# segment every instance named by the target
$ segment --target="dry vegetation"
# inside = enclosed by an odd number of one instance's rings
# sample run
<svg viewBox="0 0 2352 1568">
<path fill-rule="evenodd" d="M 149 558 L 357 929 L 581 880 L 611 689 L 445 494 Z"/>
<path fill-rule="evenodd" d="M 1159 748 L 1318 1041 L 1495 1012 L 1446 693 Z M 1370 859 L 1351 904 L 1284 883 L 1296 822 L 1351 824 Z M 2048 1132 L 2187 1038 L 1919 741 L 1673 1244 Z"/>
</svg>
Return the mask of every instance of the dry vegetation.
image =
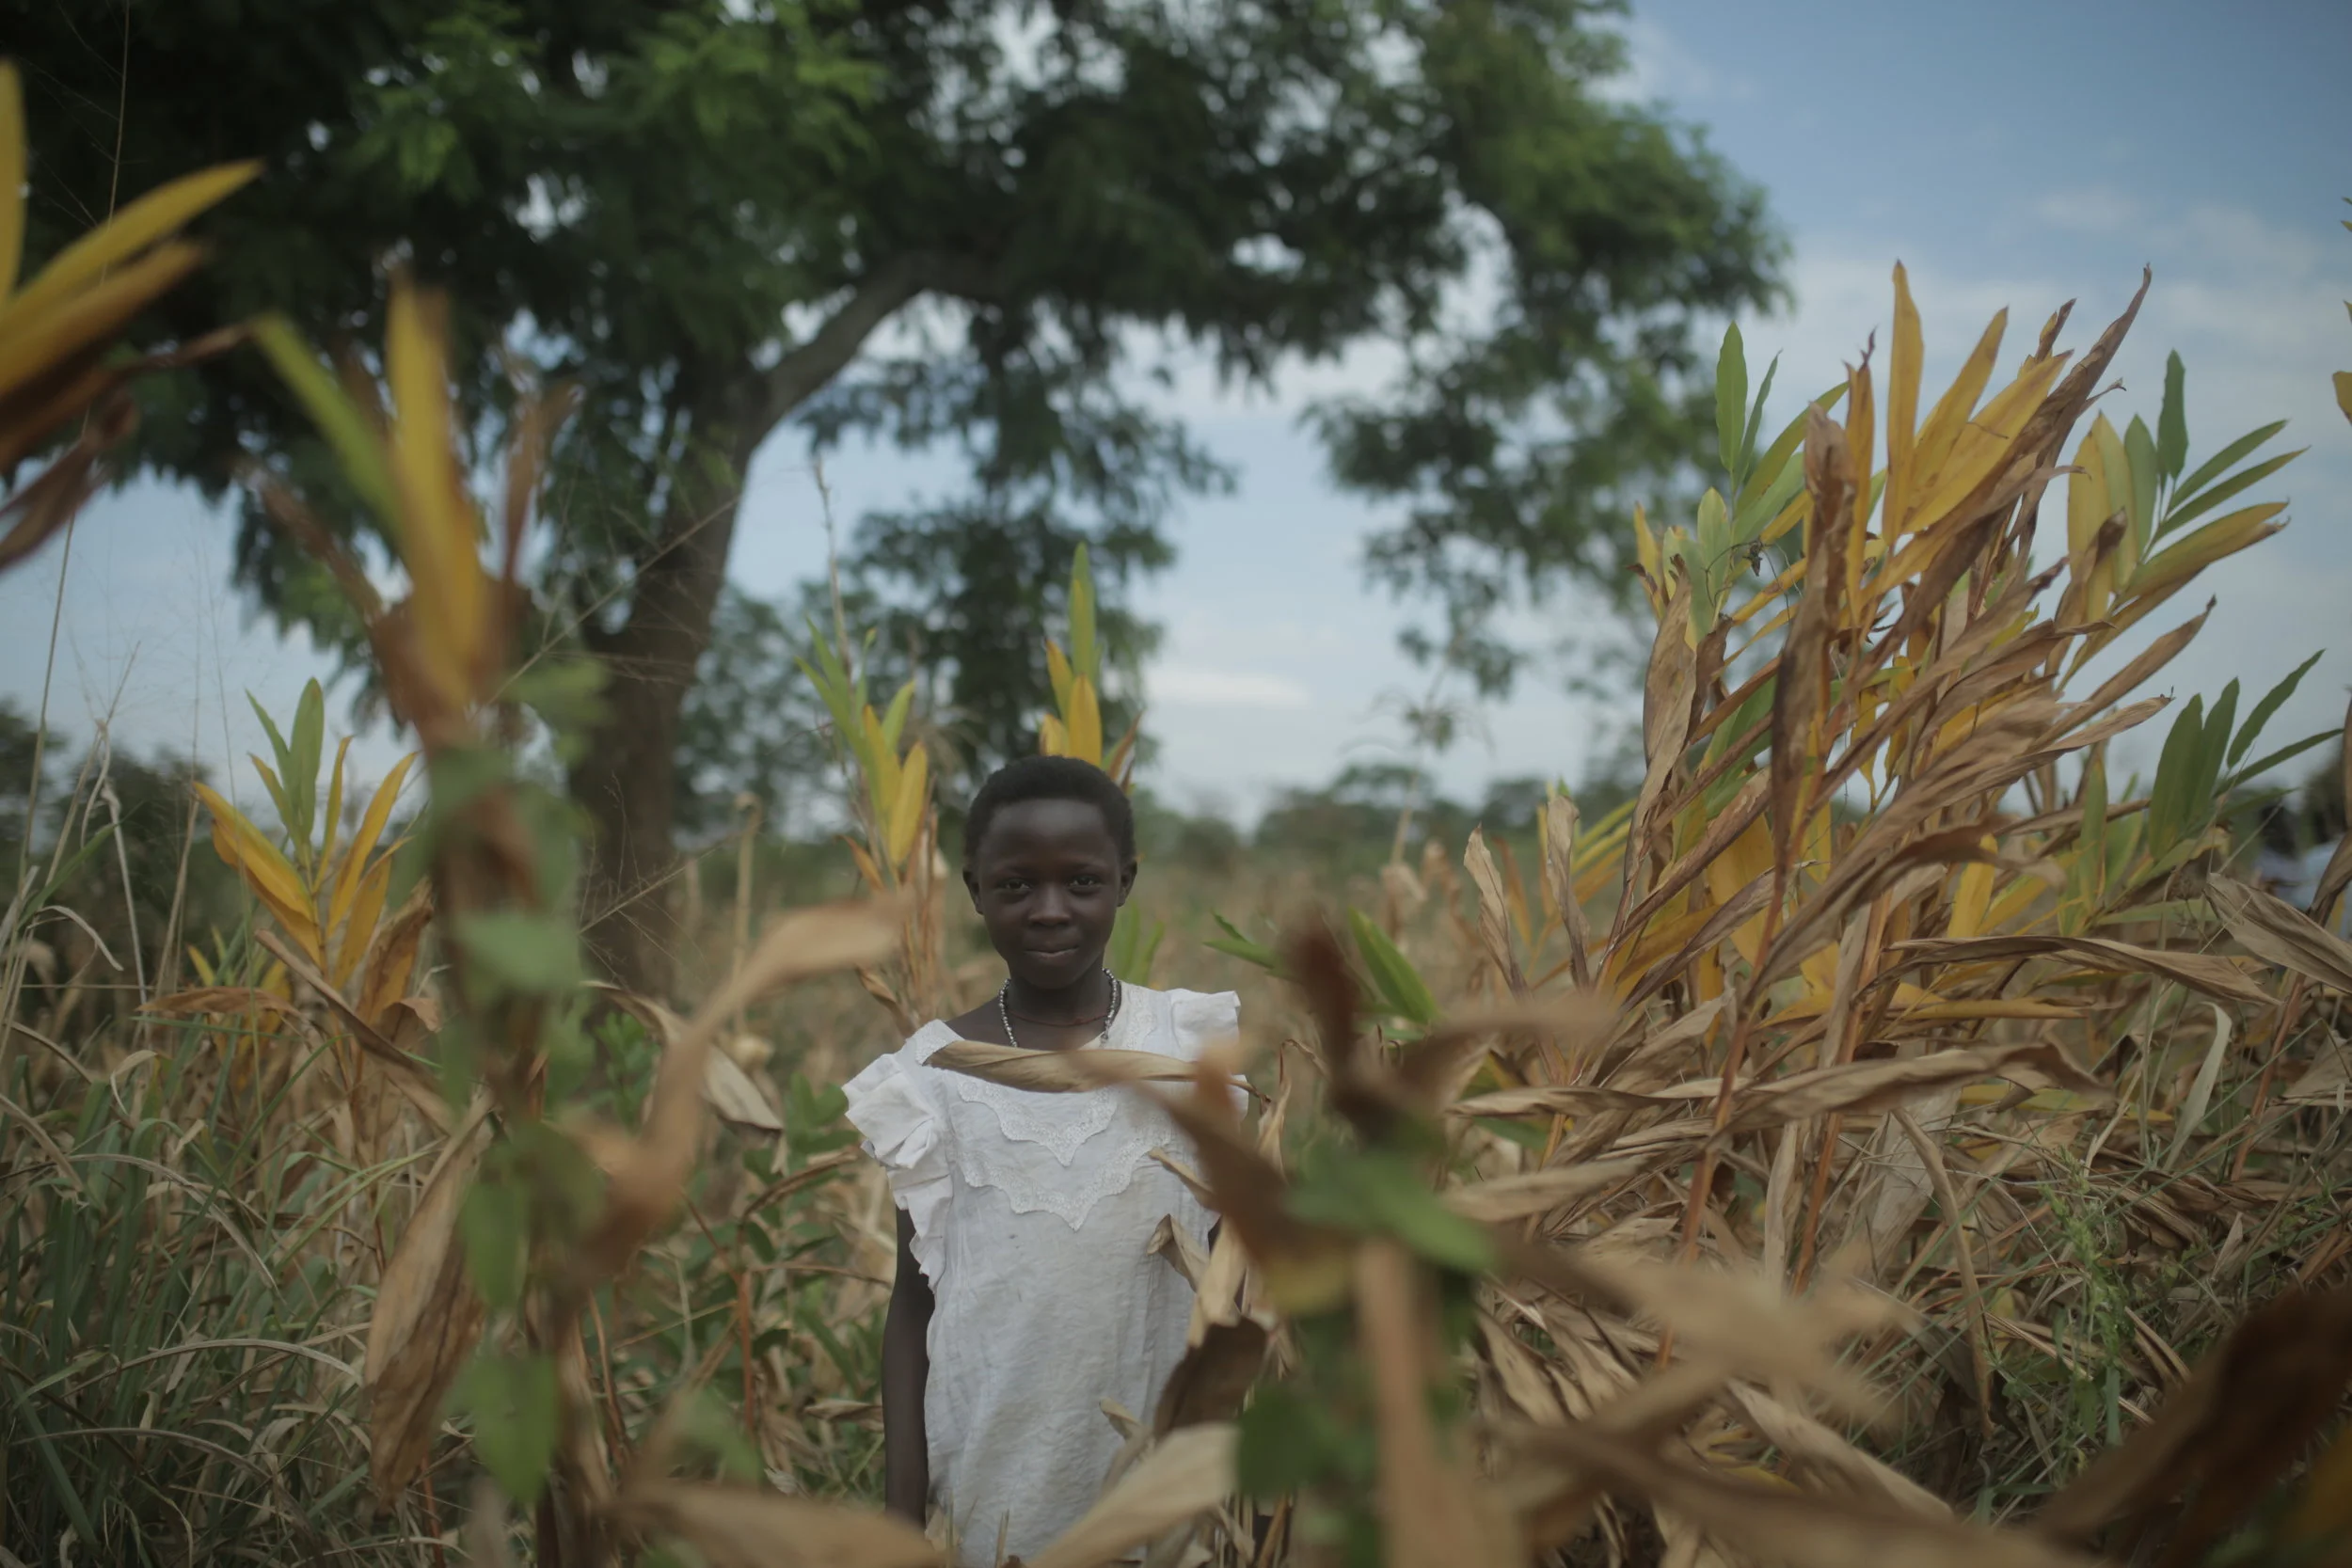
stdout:
<svg viewBox="0 0 2352 1568">
<path fill-rule="evenodd" d="M 2262 771 L 2265 710 L 2185 705 L 2146 793 L 2106 771 L 2104 743 L 2163 705 L 2139 694 L 2199 627 L 2192 617 L 2093 689 L 2076 676 L 2095 652 L 2277 524 L 2275 504 L 2224 505 L 2270 471 L 2250 437 L 2191 472 L 2176 387 L 2153 430 L 2092 413 L 2128 313 L 2078 354 L 2061 351 L 2062 311 L 1997 388 L 1998 322 L 1922 418 L 1919 325 L 1898 269 L 1890 352 L 1768 440 L 1734 340 L 1722 371 L 1724 489 L 1683 530 L 1635 522 L 1654 619 L 1639 797 L 1597 824 L 1556 795 L 1530 855 L 1473 835 L 1354 889 L 1238 887 L 1216 952 L 1127 929 L 1126 970 L 1216 986 L 1248 964 L 1249 1037 L 1203 1073 L 1246 1072 L 1263 1107 L 1247 1126 L 1185 1067 L 1145 1056 L 951 1047 L 937 1063 L 1042 1091 L 1164 1092 L 1196 1144 L 1184 1165 L 1229 1221 L 1211 1252 L 1161 1248 L 1200 1289 L 1191 1354 L 1156 1411 L 1112 1414 L 1133 1438 L 1101 1508 L 1030 1568 L 1086 1568 L 1142 1546 L 1149 1561 L 1442 1565 L 1534 1560 L 1836 1563 L 2352 1562 L 2352 1332 L 2341 1020 L 2352 951 L 2324 927 L 2352 874 L 2341 853 L 2306 913 L 2230 876 L 2223 807 Z M 249 927 L 199 944 L 167 919 L 134 961 L 142 1006 L 73 1034 L 36 949 L 83 916 L 57 898 L 98 826 L 83 808 L 0 919 L 1 1544 L 22 1561 L 680 1561 L 889 1565 L 933 1560 L 921 1538 L 844 1501 L 874 1492 L 877 1342 L 891 1217 L 828 1088 L 877 1042 L 976 984 L 950 938 L 930 770 L 906 699 L 870 707 L 843 626 L 811 652 L 848 765 L 862 900 L 755 922 L 749 878 L 707 945 L 732 956 L 691 1017 L 590 984 L 580 965 L 564 818 L 514 762 L 529 715 L 561 744 L 594 690 L 580 666 L 522 655 L 515 573 L 559 395 L 527 420 L 488 526 L 460 482 L 432 301 L 400 292 L 378 387 L 321 364 L 279 325 L 251 327 L 400 541 L 409 596 L 389 606 L 285 493 L 271 507 L 345 582 L 420 756 L 427 803 L 396 831 L 390 780 L 363 807 L 309 699 L 262 765 L 274 825 L 207 795 L 212 846 L 254 894 Z M 195 258 L 169 238 L 235 171 L 141 201 L 20 292 L 13 229 L 0 229 L 0 440 L 14 462 L 78 420 L 86 434 L 4 503 L 0 565 L 64 525 L 126 414 L 110 330 Z M 1047 740 L 1100 758 L 1099 653 L 1079 594 Z M 0 185 L 22 171 L 11 80 L 0 80 Z M 2065 516 L 2064 548 L 2032 549 L 2044 513 Z"/>
</svg>

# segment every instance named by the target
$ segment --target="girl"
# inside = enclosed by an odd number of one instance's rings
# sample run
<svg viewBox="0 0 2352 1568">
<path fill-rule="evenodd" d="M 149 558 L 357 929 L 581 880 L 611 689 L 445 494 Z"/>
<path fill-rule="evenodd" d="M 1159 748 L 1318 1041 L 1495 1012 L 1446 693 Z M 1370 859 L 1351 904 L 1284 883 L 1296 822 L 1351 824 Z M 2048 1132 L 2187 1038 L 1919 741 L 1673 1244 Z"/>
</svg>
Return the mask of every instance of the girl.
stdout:
<svg viewBox="0 0 2352 1568">
<path fill-rule="evenodd" d="M 1039 756 L 1007 766 L 983 784 L 968 812 L 962 878 L 1009 975 L 991 1000 L 961 1018 L 930 1023 L 848 1084 L 849 1116 L 887 1171 L 898 1208 L 898 1273 L 884 1328 L 882 1386 L 887 1505 L 921 1526 L 937 1507 L 960 1568 L 989 1568 L 1006 1555 L 1033 1558 L 1093 1503 L 1121 1441 L 1101 1408 L 1106 1400 L 1147 1420 L 1184 1346 L 1193 1291 L 1169 1263 L 1147 1250 L 1163 1218 L 1204 1241 L 1216 1218 L 1152 1152 L 1182 1148 L 1175 1126 L 1135 1091 L 1111 1088 L 1071 1094 L 1026 1093 L 924 1065 L 941 1046 L 959 1037 L 1049 1051 L 1105 1046 L 1191 1058 L 1237 1028 L 1236 996 L 1152 990 L 1114 979 L 1102 958 L 1136 872 L 1132 807 L 1103 770 L 1075 759 Z"/>
</svg>

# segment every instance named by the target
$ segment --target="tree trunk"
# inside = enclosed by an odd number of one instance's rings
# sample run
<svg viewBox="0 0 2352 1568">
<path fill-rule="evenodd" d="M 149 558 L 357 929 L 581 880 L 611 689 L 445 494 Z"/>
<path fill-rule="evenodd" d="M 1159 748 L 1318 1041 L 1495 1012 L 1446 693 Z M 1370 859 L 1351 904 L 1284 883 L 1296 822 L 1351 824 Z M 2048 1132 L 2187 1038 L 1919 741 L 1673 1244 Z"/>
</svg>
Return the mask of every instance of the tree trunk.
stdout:
<svg viewBox="0 0 2352 1568">
<path fill-rule="evenodd" d="M 675 879 L 673 757 L 684 701 L 708 641 L 733 535 L 743 476 L 766 429 L 740 412 L 742 388 L 739 383 L 691 412 L 692 436 L 664 512 L 658 548 L 639 567 L 627 621 L 619 629 L 588 639 L 605 668 L 604 718 L 569 776 L 570 792 L 592 824 L 582 921 L 592 956 L 617 985 L 658 1000 L 671 1001 L 678 940 Z"/>
<path fill-rule="evenodd" d="M 604 663 L 606 715 L 568 776 L 570 792 L 592 824 L 582 922 L 592 955 L 614 983 L 657 1000 L 672 1001 L 679 932 L 675 899 L 674 753 L 683 704 L 708 641 L 730 548 L 744 476 L 765 437 L 850 362 L 876 327 L 928 287 L 973 292 L 981 282 L 970 263 L 908 255 L 884 264 L 859 285 L 810 339 L 764 373 L 744 364 L 690 386 L 682 410 L 690 436 L 652 547 L 639 562 L 627 620 L 617 631 L 590 634 L 587 645 Z"/>
</svg>

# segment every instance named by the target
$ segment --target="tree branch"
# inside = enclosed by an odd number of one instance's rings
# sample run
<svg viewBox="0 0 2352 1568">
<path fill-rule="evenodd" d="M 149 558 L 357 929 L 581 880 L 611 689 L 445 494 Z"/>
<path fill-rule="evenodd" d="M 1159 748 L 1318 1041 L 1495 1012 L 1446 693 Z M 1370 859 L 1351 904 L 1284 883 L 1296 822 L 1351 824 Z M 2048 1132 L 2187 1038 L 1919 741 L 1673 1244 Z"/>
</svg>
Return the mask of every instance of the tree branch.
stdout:
<svg viewBox="0 0 2352 1568">
<path fill-rule="evenodd" d="M 834 378 L 862 349 L 866 340 L 894 313 L 924 293 L 944 293 L 977 302 L 995 297 L 996 291 L 985 266 L 964 258 L 914 252 L 892 259 L 861 282 L 850 296 L 804 344 L 789 352 L 764 375 L 754 419 L 743 434 L 752 447 Z"/>
</svg>

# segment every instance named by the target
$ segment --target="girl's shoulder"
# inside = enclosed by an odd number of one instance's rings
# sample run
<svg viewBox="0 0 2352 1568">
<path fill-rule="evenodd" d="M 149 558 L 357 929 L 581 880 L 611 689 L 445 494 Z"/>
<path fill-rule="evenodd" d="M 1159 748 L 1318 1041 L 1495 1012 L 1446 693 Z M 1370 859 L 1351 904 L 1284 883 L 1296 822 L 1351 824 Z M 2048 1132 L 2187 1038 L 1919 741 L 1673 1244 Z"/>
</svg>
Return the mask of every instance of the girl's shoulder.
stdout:
<svg viewBox="0 0 2352 1568">
<path fill-rule="evenodd" d="M 1149 1017 L 1151 1040 L 1132 1042 L 1134 1047 L 1195 1060 L 1209 1049 L 1236 1036 L 1239 1028 L 1239 997 L 1234 991 L 1206 993 L 1184 990 L 1157 990 L 1136 985 L 1123 988 L 1127 1006 Z"/>
</svg>

